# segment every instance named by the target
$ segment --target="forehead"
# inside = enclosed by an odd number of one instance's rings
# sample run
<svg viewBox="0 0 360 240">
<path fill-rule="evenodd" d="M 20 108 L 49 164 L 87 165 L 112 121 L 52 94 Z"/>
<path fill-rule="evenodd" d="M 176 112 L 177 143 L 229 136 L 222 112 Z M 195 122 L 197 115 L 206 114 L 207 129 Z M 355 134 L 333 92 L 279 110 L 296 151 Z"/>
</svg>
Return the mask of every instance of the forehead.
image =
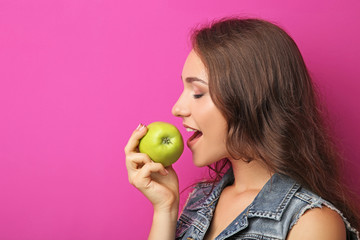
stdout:
<svg viewBox="0 0 360 240">
<path fill-rule="evenodd" d="M 182 78 L 185 79 L 189 77 L 194 77 L 207 81 L 207 74 L 206 69 L 203 63 L 200 58 L 195 52 L 193 49 L 189 54 L 184 64 L 184 65 L 182 73 Z"/>
</svg>

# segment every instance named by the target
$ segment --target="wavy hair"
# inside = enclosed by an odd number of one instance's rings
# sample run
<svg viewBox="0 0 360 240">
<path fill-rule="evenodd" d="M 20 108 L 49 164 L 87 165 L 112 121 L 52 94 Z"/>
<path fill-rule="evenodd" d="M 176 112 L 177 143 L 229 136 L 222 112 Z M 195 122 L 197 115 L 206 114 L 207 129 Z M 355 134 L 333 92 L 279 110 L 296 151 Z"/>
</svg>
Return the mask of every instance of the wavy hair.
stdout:
<svg viewBox="0 0 360 240">
<path fill-rule="evenodd" d="M 283 29 L 272 23 L 261 19 L 253 19 L 229 18 L 220 20 L 194 31 L 191 38 L 194 51 L 198 54 L 207 69 L 209 78 L 209 90 L 214 103 L 219 109 L 227 121 L 228 125 L 227 150 L 234 159 L 245 159 L 250 162 L 254 159 L 261 159 L 272 171 L 290 176 L 307 188 L 335 205 L 355 227 L 359 230 L 360 218 L 356 203 L 351 201 L 352 198 L 342 182 L 340 161 L 341 157 L 330 134 L 330 129 L 324 117 L 325 108 L 321 106 L 316 88 L 311 78 L 301 54 L 295 42 Z M 217 165 L 223 168 L 226 161 Z M 219 174 L 220 170 L 215 167 L 213 170 Z"/>
</svg>

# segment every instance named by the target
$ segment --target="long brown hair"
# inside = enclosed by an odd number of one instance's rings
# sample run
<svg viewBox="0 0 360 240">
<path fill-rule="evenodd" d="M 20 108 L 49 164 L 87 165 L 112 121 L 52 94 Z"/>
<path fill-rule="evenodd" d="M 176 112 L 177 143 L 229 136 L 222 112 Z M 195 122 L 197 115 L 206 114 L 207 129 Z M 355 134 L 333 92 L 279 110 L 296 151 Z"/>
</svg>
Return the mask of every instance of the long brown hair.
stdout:
<svg viewBox="0 0 360 240">
<path fill-rule="evenodd" d="M 205 27 L 195 30 L 192 35 L 192 44 L 195 51 L 202 60 L 208 72 L 210 93 L 213 100 L 224 116 L 228 124 L 227 148 L 232 157 L 251 161 L 256 158 L 264 162 L 272 171 L 290 176 L 299 182 L 305 187 L 334 204 L 355 227 L 359 230 L 360 218 L 356 203 L 351 201 L 350 194 L 342 183 L 340 159 L 341 157 L 332 138 L 316 88 L 313 83 L 298 47 L 291 37 L 282 29 L 273 23 L 259 19 L 252 19 L 230 18 L 217 21 Z"/>
</svg>

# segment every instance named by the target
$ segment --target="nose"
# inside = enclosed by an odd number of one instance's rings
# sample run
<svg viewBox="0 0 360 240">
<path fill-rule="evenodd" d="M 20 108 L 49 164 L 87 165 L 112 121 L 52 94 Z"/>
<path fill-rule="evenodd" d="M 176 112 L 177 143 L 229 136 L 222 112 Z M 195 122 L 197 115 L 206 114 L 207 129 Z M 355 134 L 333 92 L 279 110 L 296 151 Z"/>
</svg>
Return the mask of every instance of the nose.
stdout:
<svg viewBox="0 0 360 240">
<path fill-rule="evenodd" d="M 184 94 L 182 94 L 174 105 L 172 109 L 172 114 L 177 117 L 188 117 L 190 114 L 190 110 L 186 100 L 184 97 Z"/>
</svg>

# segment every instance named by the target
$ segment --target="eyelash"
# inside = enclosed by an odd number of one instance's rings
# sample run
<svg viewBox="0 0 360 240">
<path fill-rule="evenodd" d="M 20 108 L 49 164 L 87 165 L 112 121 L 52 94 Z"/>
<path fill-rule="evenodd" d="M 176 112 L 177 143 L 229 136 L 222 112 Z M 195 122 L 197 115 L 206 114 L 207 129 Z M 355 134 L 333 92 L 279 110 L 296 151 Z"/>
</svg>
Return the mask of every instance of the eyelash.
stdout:
<svg viewBox="0 0 360 240">
<path fill-rule="evenodd" d="M 194 99 L 198 99 L 202 97 L 204 95 L 202 94 L 195 94 L 193 95 Z"/>
</svg>

